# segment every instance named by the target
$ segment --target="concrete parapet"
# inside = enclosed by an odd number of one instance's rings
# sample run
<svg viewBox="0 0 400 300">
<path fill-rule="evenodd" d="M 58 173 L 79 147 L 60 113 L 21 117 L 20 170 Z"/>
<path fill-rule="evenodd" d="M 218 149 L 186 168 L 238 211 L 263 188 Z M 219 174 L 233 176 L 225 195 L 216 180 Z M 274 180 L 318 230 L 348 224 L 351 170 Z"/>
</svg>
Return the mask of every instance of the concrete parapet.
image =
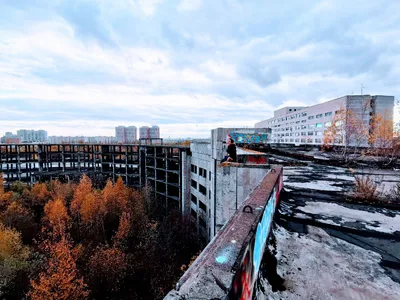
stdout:
<svg viewBox="0 0 400 300">
<path fill-rule="evenodd" d="M 251 299 L 255 281 L 257 277 L 262 257 L 268 238 L 275 210 L 279 199 L 279 195 L 283 185 L 282 167 L 276 165 L 264 178 L 258 186 L 237 210 L 225 225 L 211 241 L 188 270 L 177 283 L 176 289 L 170 292 L 164 299 Z"/>
</svg>

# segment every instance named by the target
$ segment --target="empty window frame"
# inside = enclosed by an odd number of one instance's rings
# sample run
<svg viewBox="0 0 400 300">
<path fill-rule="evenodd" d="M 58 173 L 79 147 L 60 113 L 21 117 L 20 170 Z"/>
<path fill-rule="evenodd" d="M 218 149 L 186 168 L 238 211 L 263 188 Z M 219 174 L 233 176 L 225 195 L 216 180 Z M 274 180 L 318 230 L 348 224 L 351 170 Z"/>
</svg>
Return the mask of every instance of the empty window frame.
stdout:
<svg viewBox="0 0 400 300">
<path fill-rule="evenodd" d="M 195 204 L 197 205 L 197 197 L 195 195 L 191 194 L 191 201 Z"/>
<path fill-rule="evenodd" d="M 200 193 L 206 196 L 207 195 L 207 191 L 206 187 L 200 184 L 199 185 L 199 189 Z"/>
<path fill-rule="evenodd" d="M 191 186 L 196 189 L 197 189 L 197 182 L 196 181 L 192 179 L 191 182 Z"/>
</svg>

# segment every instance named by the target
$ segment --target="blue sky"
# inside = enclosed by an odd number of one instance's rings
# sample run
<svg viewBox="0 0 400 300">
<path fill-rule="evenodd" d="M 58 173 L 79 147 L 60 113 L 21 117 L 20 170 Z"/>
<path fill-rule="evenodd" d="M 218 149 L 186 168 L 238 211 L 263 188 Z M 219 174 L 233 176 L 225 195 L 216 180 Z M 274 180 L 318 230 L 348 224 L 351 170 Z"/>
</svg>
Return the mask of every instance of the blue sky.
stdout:
<svg viewBox="0 0 400 300">
<path fill-rule="evenodd" d="M 114 135 L 114 127 L 120 125 L 160 125 L 162 137 L 208 137 L 212 128 L 234 126 L 254 126 L 254 123 L 272 116 L 273 110 L 288 105 L 310 105 L 351 93 L 359 94 L 361 82 L 365 93 L 391 95 L 400 100 L 400 1 L 323 0 L 319 1 L 173 0 L 0 0 L 0 135 L 20 128 L 45 129 L 52 135 Z M 395 118 L 400 121 L 400 115 L 397 110 Z"/>
</svg>

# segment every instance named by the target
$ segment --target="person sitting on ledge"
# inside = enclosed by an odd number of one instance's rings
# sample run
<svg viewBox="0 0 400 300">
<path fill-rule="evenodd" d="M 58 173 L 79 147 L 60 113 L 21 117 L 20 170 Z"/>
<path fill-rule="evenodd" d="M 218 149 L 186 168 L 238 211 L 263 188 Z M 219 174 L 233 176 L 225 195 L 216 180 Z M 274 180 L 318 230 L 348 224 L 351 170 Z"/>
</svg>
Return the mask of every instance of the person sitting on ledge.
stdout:
<svg viewBox="0 0 400 300">
<path fill-rule="evenodd" d="M 233 139 L 231 138 L 229 138 L 227 143 L 228 145 L 227 150 L 226 150 L 228 155 L 224 157 L 224 158 L 221 162 L 221 163 L 226 162 L 236 162 L 237 160 L 237 156 L 236 145 Z"/>
</svg>

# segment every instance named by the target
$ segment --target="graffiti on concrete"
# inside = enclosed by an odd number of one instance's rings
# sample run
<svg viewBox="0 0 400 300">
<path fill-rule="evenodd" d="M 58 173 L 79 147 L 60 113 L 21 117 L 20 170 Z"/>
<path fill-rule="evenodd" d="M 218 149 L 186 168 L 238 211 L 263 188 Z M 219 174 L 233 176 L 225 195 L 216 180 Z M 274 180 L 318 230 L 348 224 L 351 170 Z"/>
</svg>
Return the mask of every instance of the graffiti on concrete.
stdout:
<svg viewBox="0 0 400 300">
<path fill-rule="evenodd" d="M 233 256 L 234 247 L 233 245 L 229 245 L 218 252 L 215 259 L 217 263 L 222 264 L 224 264 L 235 259 L 234 254 Z"/>
<path fill-rule="evenodd" d="M 267 158 L 266 156 L 254 155 L 250 155 L 248 156 L 247 157 L 247 163 L 260 164 L 266 164 L 268 163 Z"/>
<path fill-rule="evenodd" d="M 264 132 L 259 132 L 252 130 L 246 130 L 242 129 L 240 130 L 236 130 L 229 133 L 227 138 L 233 138 L 234 142 L 240 144 L 264 144 L 269 142 L 270 135 L 268 133 Z"/>
<path fill-rule="evenodd" d="M 238 270 L 236 272 L 229 295 L 229 299 L 252 300 L 254 285 L 258 274 L 261 262 L 268 239 L 269 233 L 272 226 L 272 222 L 276 206 L 279 199 L 280 189 L 283 185 L 283 177 L 281 173 L 269 198 L 261 219 L 257 227 L 257 230 L 255 235 L 250 241 L 246 248 Z"/>
<path fill-rule="evenodd" d="M 275 211 L 276 201 L 276 188 L 274 188 L 271 196 L 265 209 L 261 222 L 258 224 L 256 234 L 255 240 L 253 261 L 254 271 L 255 274 L 258 274 L 259 269 L 264 251 L 267 239 L 271 228 L 273 216 Z"/>
<path fill-rule="evenodd" d="M 233 285 L 231 290 L 229 299 L 251 299 L 252 295 L 253 285 L 254 280 L 253 275 L 254 275 L 253 268 L 253 258 L 254 238 L 249 244 L 248 244 L 244 253 L 245 253 L 241 262 L 239 268 L 236 273 L 233 281 Z"/>
</svg>

